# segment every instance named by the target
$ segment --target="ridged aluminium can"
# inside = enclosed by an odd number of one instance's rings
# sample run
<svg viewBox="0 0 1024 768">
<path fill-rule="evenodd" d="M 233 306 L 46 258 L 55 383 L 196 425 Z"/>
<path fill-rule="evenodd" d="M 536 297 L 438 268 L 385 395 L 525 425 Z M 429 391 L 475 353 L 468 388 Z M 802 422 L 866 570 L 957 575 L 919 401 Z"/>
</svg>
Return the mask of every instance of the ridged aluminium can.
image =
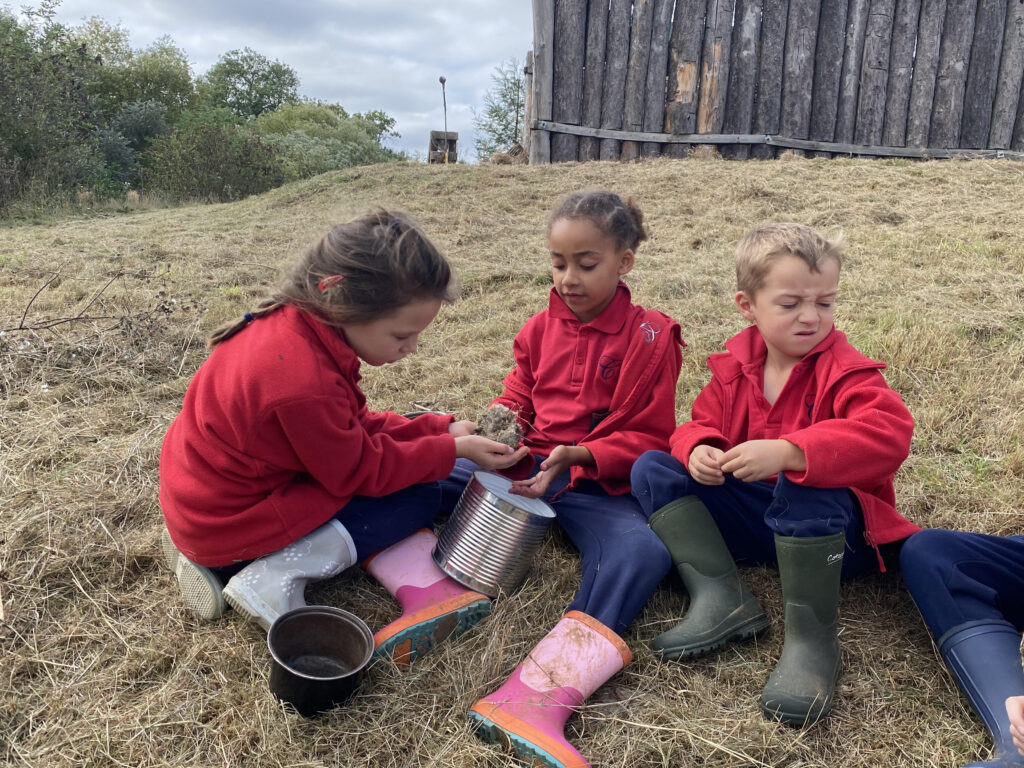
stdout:
<svg viewBox="0 0 1024 768">
<path fill-rule="evenodd" d="M 555 518 L 555 511 L 546 502 L 509 493 L 511 481 L 495 473 L 476 471 L 466 486 L 433 551 L 433 559 L 448 575 L 465 586 L 493 597 L 502 592 L 510 592 L 520 585 L 526 574 L 549 526 Z"/>
</svg>

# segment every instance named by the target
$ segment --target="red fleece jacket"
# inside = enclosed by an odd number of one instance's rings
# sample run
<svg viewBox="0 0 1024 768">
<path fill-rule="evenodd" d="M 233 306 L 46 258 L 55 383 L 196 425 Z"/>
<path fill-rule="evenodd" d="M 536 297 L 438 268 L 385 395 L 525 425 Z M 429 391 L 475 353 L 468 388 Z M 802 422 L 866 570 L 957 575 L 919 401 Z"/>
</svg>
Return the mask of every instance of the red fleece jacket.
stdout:
<svg viewBox="0 0 1024 768">
<path fill-rule="evenodd" d="M 630 291 L 621 282 L 611 303 L 599 316 L 587 324 L 579 321 L 553 288 L 550 294 L 549 308 L 528 320 L 514 341 L 515 368 L 504 378 L 504 393 L 493 401 L 517 412 L 524 429 L 525 443 L 536 456 L 546 456 L 558 445 L 586 445 L 596 461 L 594 466 L 573 466 L 570 470 L 570 489 L 581 479 L 595 480 L 612 496 L 630 492 L 629 473 L 635 459 L 645 450 L 666 450 L 675 418 L 675 394 L 683 346 L 678 323 L 666 315 L 631 304 Z M 532 457 L 507 474 L 522 478 L 533 468 Z"/>
<path fill-rule="evenodd" d="M 775 403 L 769 404 L 762 393 L 766 344 L 755 326 L 750 326 L 725 343 L 728 352 L 712 355 L 707 361 L 713 377 L 693 403 L 692 420 L 678 427 L 670 439 L 672 455 L 686 466 L 693 449 L 702 442 L 725 450 L 746 441 L 757 439 L 784 439 L 798 446 L 806 456 L 806 471 L 784 473 L 789 480 L 807 486 L 828 488 L 849 487 L 857 497 L 865 520 L 865 539 L 872 547 L 904 538 L 920 529 L 896 511 L 893 481 L 896 472 L 909 453 L 914 420 L 899 395 L 890 388 L 880 372 L 886 364 L 869 359 L 848 343 L 844 334 L 835 329 L 795 366 Z"/>
<path fill-rule="evenodd" d="M 368 411 L 360 387 L 360 361 L 338 330 L 293 307 L 285 307 L 257 320 L 215 348 L 189 384 L 182 410 L 166 433 L 160 459 L 160 500 L 168 530 L 177 548 L 193 561 L 206 566 L 221 566 L 276 551 L 326 522 L 355 495 L 381 497 L 411 485 L 445 478 L 455 466 L 455 443 L 448 431 L 452 416 L 423 415 L 413 421 L 397 414 Z"/>
</svg>

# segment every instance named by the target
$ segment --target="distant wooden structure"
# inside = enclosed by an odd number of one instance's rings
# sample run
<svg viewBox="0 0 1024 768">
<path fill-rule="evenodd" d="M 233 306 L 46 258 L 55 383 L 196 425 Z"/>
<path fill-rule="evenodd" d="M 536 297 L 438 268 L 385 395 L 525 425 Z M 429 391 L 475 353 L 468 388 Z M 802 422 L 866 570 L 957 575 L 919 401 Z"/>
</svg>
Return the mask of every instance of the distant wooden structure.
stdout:
<svg viewBox="0 0 1024 768">
<path fill-rule="evenodd" d="M 527 57 L 527 118 L 530 163 L 686 155 L 694 145 L 715 145 L 725 158 L 772 157 L 782 149 L 828 157 L 834 154 L 915 157 L 983 156 L 1024 158 L 1024 0 L 533 0 L 534 47 Z"/>
<path fill-rule="evenodd" d="M 430 133 L 428 153 L 428 163 L 457 163 L 457 148 L 458 132 L 432 131 Z"/>
</svg>

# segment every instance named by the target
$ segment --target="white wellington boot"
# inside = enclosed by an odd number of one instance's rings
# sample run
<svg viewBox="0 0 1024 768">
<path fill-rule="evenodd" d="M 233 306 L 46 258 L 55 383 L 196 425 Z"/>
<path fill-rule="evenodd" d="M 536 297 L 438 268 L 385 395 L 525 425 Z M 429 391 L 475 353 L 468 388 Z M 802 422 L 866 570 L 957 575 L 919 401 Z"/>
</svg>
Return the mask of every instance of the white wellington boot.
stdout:
<svg viewBox="0 0 1024 768">
<path fill-rule="evenodd" d="M 282 549 L 259 558 L 231 578 L 222 593 L 228 604 L 267 630 L 276 618 L 283 613 L 305 605 L 304 588 L 308 582 L 322 580 L 335 576 L 356 562 L 356 549 L 350 534 L 338 520 L 332 520 Z"/>
</svg>

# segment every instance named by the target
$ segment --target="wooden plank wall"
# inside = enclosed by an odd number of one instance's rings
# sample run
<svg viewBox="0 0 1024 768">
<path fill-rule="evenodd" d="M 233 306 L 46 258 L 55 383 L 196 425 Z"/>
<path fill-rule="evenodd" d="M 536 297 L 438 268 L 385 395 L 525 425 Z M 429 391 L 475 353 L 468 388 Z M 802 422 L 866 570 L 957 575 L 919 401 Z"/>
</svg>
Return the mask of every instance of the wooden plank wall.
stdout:
<svg viewBox="0 0 1024 768">
<path fill-rule="evenodd" d="M 770 139 L 790 139 L 815 154 L 849 153 L 849 144 L 877 150 L 864 153 L 921 156 L 921 148 L 1024 151 L 1024 2 L 1020 0 L 533 0 L 534 47 L 531 53 L 530 121 L 545 125 L 530 132 L 530 162 L 684 156 L 700 143 L 692 134 L 708 135 L 715 148 L 728 158 L 770 157 L 783 149 Z"/>
</svg>

